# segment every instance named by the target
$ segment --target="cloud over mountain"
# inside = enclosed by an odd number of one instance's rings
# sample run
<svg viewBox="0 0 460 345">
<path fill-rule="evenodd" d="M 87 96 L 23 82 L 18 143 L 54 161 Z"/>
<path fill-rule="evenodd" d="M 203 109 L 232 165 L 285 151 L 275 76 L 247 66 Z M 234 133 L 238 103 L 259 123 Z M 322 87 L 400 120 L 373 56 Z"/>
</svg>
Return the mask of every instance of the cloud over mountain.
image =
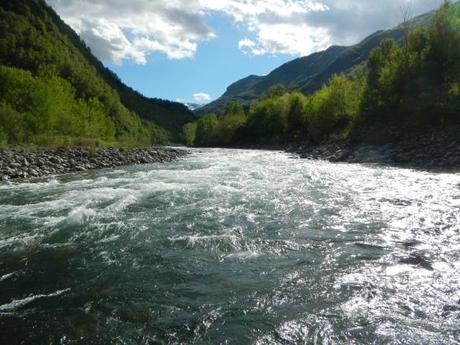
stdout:
<svg viewBox="0 0 460 345">
<path fill-rule="evenodd" d="M 75 29 L 100 59 L 120 64 L 125 60 L 131 60 L 138 64 L 146 63 L 149 54 L 156 53 L 164 54 L 170 59 L 182 59 L 194 56 L 200 42 L 215 38 L 218 34 L 208 23 L 209 17 L 215 14 L 225 15 L 246 33 L 239 41 L 239 48 L 245 53 L 253 55 L 276 54 L 304 55 L 323 49 L 332 44 L 349 44 L 378 29 L 387 28 L 401 21 L 403 11 L 408 10 L 413 16 L 437 7 L 443 0 L 387 0 L 380 2 L 365 0 L 201 0 L 194 1 L 184 0 L 100 0 L 96 2 L 91 0 L 47 0 L 48 4 L 54 7 L 61 17 Z"/>
<path fill-rule="evenodd" d="M 198 102 L 201 102 L 210 101 L 211 99 L 210 95 L 202 92 L 198 92 L 200 93 L 196 93 L 193 95 L 193 99 Z"/>
</svg>

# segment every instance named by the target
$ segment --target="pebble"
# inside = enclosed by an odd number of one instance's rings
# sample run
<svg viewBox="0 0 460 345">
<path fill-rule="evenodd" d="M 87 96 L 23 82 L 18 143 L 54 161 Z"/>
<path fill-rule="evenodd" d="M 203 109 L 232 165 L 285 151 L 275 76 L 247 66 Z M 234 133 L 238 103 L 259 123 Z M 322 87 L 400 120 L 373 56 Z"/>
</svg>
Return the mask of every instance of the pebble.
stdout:
<svg viewBox="0 0 460 345">
<path fill-rule="evenodd" d="M 378 163 L 399 166 L 406 166 L 427 169 L 460 169 L 460 138 L 455 139 L 444 137 L 436 137 L 425 135 L 420 135 L 384 145 L 371 145 L 363 143 L 352 143 L 348 141 L 332 141 L 317 145 L 311 145 L 305 144 L 288 146 L 286 150 L 289 152 L 298 154 L 300 158 L 328 160 L 332 162 L 371 163 Z"/>
<path fill-rule="evenodd" d="M 189 154 L 188 150 L 168 147 L 152 147 L 150 148 L 98 148 L 92 154 L 85 148 L 68 148 L 48 149 L 30 150 L 23 148 L 0 149 L 0 180 L 5 182 L 10 180 L 22 178 L 37 177 L 104 168 L 112 168 L 125 165 L 144 164 L 163 162 L 170 162 Z"/>
</svg>

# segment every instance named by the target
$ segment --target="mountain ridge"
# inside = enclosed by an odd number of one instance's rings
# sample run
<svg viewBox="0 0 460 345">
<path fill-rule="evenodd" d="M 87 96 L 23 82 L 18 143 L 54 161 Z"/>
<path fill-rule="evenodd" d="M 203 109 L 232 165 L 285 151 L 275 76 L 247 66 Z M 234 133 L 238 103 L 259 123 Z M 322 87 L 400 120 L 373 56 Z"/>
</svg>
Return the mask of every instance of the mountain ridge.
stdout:
<svg viewBox="0 0 460 345">
<path fill-rule="evenodd" d="M 193 115 L 188 107 L 179 102 L 175 102 L 154 97 L 149 97 L 145 96 L 120 80 L 117 74 L 107 67 L 93 54 L 91 50 L 75 31 L 66 23 L 60 17 L 52 7 L 42 0 L 38 0 L 47 7 L 54 20 L 61 30 L 74 39 L 82 44 L 77 46 L 82 54 L 91 62 L 106 81 L 113 88 L 119 92 L 121 100 L 124 105 L 133 110 L 143 119 L 154 122 L 161 127 L 173 132 L 178 132 L 185 123 L 193 120 Z M 184 120 L 179 120 L 179 125 L 170 125 L 163 116 L 163 112 L 173 112 L 175 111 L 183 112 L 185 116 Z"/>
<path fill-rule="evenodd" d="M 94 96 L 106 106 L 106 114 L 113 117 L 114 113 L 126 112 L 118 105 L 114 105 L 117 101 L 111 98 L 118 97 L 123 106 L 136 114 L 139 118 L 152 124 L 166 133 L 173 140 L 178 137 L 181 127 L 186 123 L 194 119 L 193 113 L 183 104 L 159 99 L 146 97 L 122 82 L 118 76 L 93 55 L 90 49 L 74 30 L 60 18 L 53 8 L 43 0 L 30 0 L 26 1 L 13 0 L 0 3 L 0 9 L 2 13 L 0 25 L 2 29 L 0 36 L 1 51 L 0 58 L 0 65 L 19 69 L 31 72 L 33 77 L 44 75 L 58 77 L 70 83 L 76 91 L 76 100 L 81 99 L 89 100 Z M 138 121 L 126 119 L 125 123 L 119 126 L 129 131 L 129 121 Z"/>
<path fill-rule="evenodd" d="M 289 90 L 298 90 L 306 94 L 316 91 L 324 85 L 335 74 L 348 72 L 354 67 L 366 61 L 371 51 L 384 39 L 390 38 L 400 41 L 408 27 L 416 27 L 426 25 L 434 12 L 434 10 L 414 18 L 406 23 L 387 30 L 378 30 L 356 44 L 349 46 L 332 45 L 325 50 L 291 60 L 281 65 L 265 76 L 250 75 L 233 83 L 228 87 L 223 95 L 214 101 L 199 109 L 195 110 L 195 114 L 199 116 L 209 113 L 219 113 L 226 103 L 232 101 L 239 101 L 246 107 L 258 99 L 273 85 L 282 84 Z"/>
</svg>

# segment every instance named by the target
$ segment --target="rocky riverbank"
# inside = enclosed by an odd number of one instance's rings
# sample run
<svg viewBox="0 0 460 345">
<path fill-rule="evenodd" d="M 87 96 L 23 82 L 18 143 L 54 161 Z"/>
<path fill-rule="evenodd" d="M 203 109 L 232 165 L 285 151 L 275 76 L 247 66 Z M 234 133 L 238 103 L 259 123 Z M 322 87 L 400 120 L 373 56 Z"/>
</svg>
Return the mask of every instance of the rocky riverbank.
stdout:
<svg viewBox="0 0 460 345">
<path fill-rule="evenodd" d="M 119 166 L 173 161 L 188 154 L 188 151 L 181 149 L 166 147 L 154 147 L 150 148 L 98 148 L 94 150 L 89 150 L 85 148 L 66 148 L 50 149 L 30 150 L 22 148 L 12 149 L 0 149 L 0 180 L 6 181 L 16 179 L 21 179 L 53 175 L 104 168 L 114 168 Z"/>
<path fill-rule="evenodd" d="M 301 158 L 314 159 L 322 159 L 334 162 L 367 163 L 379 163 L 387 165 L 412 167 L 426 169 L 460 169 L 460 138 L 442 137 L 419 136 L 383 145 L 374 145 L 359 143 L 359 144 L 348 141 L 333 141 L 314 146 L 310 145 L 290 145 L 285 149 L 289 152 L 298 154 Z"/>
</svg>

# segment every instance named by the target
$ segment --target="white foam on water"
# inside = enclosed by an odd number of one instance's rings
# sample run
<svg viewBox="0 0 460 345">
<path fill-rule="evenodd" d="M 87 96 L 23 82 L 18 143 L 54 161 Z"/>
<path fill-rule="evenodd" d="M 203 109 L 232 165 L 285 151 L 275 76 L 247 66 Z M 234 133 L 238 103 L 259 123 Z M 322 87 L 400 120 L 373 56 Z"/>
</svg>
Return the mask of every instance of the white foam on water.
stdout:
<svg viewBox="0 0 460 345">
<path fill-rule="evenodd" d="M 135 196 L 131 194 L 128 195 L 124 197 L 123 197 L 107 207 L 104 210 L 105 213 L 108 214 L 112 213 L 116 215 L 121 213 L 124 210 L 131 205 L 135 204 L 138 202 L 138 198 Z"/>
<path fill-rule="evenodd" d="M 56 297 L 64 294 L 72 290 L 68 287 L 67 289 L 59 290 L 55 292 L 49 294 L 45 294 L 33 295 L 22 299 L 14 300 L 9 303 L 1 305 L 0 306 L 0 312 L 6 312 L 11 311 L 24 306 L 34 301 L 39 299 Z"/>
<path fill-rule="evenodd" d="M 104 243 L 108 243 L 118 240 L 120 237 L 120 235 L 112 235 L 112 236 L 105 238 L 104 238 L 100 240 L 95 242 L 96 243 L 100 244 Z"/>
<path fill-rule="evenodd" d="M 25 246 L 35 243 L 39 242 L 39 239 L 42 238 L 42 234 L 36 233 L 34 234 L 25 234 L 12 236 L 4 239 L 0 239 L 0 248 L 3 248 L 8 246 L 19 245 Z"/>
<path fill-rule="evenodd" d="M 423 327 L 434 329 L 442 324 L 443 305 L 455 305 L 459 299 L 460 197 L 460 174 L 441 174 L 373 165 L 333 164 L 323 161 L 293 160 L 285 153 L 262 151 L 198 149 L 188 158 L 172 164 L 127 167 L 124 172 L 105 170 L 71 177 L 72 181 L 62 181 L 1 186 L 0 224 L 28 225 L 28 234 L 0 233 L 0 247 L 16 250 L 30 244 L 42 246 L 42 238 L 63 230 L 66 244 L 81 244 L 90 249 L 100 264 L 131 272 L 133 268 L 154 275 L 155 271 L 139 254 L 150 251 L 161 256 L 165 261 L 193 259 L 187 267 L 192 273 L 196 262 L 204 263 L 200 268 L 216 273 L 221 268 L 237 268 L 242 275 L 259 277 L 256 266 L 274 276 L 272 282 L 275 295 L 261 291 L 244 291 L 248 305 L 256 297 L 263 306 L 258 309 L 272 324 L 268 334 L 257 334 L 269 343 L 310 341 L 320 326 L 311 320 L 304 320 L 309 305 L 300 303 L 307 297 L 320 304 L 323 299 L 331 302 L 344 321 L 369 322 L 386 335 L 400 327 L 399 331 L 416 334 Z M 422 264 L 406 264 L 404 259 L 422 257 Z M 27 304 L 27 298 L 43 298 L 49 295 L 37 295 L 16 301 L 16 305 Z M 271 315 L 296 318 L 275 322 Z M 410 326 L 418 311 L 422 316 L 416 326 Z M 352 244 L 358 242 L 372 245 L 358 249 Z M 453 311 L 446 323 L 458 321 Z M 215 324 L 206 322 L 205 326 L 215 333 Z M 79 231 L 71 237 L 65 233 L 68 229 Z M 30 205 L 16 205 L 17 200 L 26 200 Z M 387 329 L 381 320 L 393 320 Z M 238 277 L 228 270 L 228 280 Z M 201 295 L 204 304 L 214 302 Z M 14 301 L 2 307 L 8 311 Z M 335 331 L 326 324 L 324 331 Z M 85 226 L 68 227 L 69 223 Z M 225 290 L 217 292 L 227 297 Z M 307 331 L 304 326 L 315 326 Z"/>
<path fill-rule="evenodd" d="M 211 235 L 203 235 L 196 234 L 192 235 L 183 236 L 175 237 L 170 237 L 169 240 L 173 242 L 185 242 L 188 246 L 192 247 L 199 246 L 207 246 L 212 245 L 216 243 L 223 242 L 228 243 L 234 246 L 238 243 L 239 237 L 235 235 L 231 234 Z"/>
<path fill-rule="evenodd" d="M 18 190 L 26 190 L 28 189 L 33 190 L 37 190 L 45 188 L 53 187 L 61 185 L 61 182 L 56 179 L 57 178 L 53 177 L 43 182 L 21 182 L 23 183 L 12 182 L 5 184 L 0 184 L 0 190 L 7 190 L 11 189 Z"/>
<path fill-rule="evenodd" d="M 97 213 L 95 210 L 86 208 L 87 207 L 80 206 L 70 211 L 66 220 L 72 223 L 82 224 L 86 223 L 91 220 L 91 219 L 96 217 Z"/>
<path fill-rule="evenodd" d="M 406 273 L 412 271 L 413 267 L 413 266 L 406 264 L 399 264 L 397 265 L 393 265 L 386 268 L 385 273 L 390 276 L 392 276 Z"/>
<path fill-rule="evenodd" d="M 226 258 L 233 259 L 245 260 L 257 258 L 261 256 L 261 253 L 257 251 L 253 251 L 247 250 L 249 251 L 244 251 L 240 252 L 232 253 L 225 256 Z"/>
<path fill-rule="evenodd" d="M 0 282 L 6 281 L 6 280 L 10 279 L 10 278 L 15 276 L 18 273 L 16 272 L 13 272 L 5 274 L 1 276 L 0 277 Z"/>
</svg>

